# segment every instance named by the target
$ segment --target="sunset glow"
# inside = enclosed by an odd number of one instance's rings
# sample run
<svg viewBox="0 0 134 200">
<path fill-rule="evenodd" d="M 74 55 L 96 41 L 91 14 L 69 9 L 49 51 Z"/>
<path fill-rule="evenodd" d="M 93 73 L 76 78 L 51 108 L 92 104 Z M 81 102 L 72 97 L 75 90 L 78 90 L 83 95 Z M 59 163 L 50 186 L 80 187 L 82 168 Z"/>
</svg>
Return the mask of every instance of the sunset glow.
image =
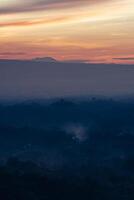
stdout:
<svg viewBox="0 0 134 200">
<path fill-rule="evenodd" d="M 0 58 L 17 59 L 29 59 L 37 57 L 41 57 L 50 56 L 60 60 L 88 60 L 94 62 L 104 62 L 111 63 L 109 62 L 122 63 L 134 63 L 134 0 L 59 0 L 29 0 L 25 1 L 19 0 L 0 0 Z"/>
</svg>

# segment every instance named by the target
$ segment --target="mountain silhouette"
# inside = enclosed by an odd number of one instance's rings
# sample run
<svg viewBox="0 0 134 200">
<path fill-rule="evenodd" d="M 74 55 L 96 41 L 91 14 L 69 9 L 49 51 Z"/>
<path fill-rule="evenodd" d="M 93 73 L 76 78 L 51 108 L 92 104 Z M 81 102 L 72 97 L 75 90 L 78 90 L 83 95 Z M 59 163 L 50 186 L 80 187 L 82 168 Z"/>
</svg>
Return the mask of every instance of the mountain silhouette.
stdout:
<svg viewBox="0 0 134 200">
<path fill-rule="evenodd" d="M 42 62 L 46 62 L 51 63 L 54 62 L 52 63 L 59 62 L 57 60 L 51 57 L 38 57 L 32 60 L 35 60 L 33 61 Z"/>
</svg>

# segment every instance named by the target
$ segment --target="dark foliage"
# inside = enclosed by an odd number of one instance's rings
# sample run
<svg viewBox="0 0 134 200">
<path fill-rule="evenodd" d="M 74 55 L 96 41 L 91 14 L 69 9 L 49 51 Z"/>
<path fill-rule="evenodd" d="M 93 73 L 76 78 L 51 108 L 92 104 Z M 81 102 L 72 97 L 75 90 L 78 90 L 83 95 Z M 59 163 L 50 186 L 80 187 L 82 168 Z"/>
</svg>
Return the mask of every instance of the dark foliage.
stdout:
<svg viewBox="0 0 134 200">
<path fill-rule="evenodd" d="M 0 171 L 0 199 L 5 200 L 26 200 L 65 199 L 103 200 L 108 199 L 129 200 L 134 199 L 134 109 L 134 101 L 125 101 L 103 100 L 92 99 L 88 101 L 75 102 L 64 100 L 56 101 L 52 103 L 34 102 L 28 102 L 16 104 L 1 104 L 0 109 L 0 160 L 1 164 Z"/>
</svg>

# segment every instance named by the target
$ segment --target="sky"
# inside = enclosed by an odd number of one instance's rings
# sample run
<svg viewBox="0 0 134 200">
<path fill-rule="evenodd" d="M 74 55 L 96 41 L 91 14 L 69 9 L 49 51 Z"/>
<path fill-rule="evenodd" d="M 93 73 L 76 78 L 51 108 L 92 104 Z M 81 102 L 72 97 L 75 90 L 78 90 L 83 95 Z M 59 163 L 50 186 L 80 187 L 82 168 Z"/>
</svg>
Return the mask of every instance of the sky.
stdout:
<svg viewBox="0 0 134 200">
<path fill-rule="evenodd" d="M 134 63 L 134 0 L 24 0 L 0 0 L 0 59 L 29 59 L 37 57 L 53 57 L 59 60 L 81 60 L 86 62 L 117 63 Z"/>
</svg>

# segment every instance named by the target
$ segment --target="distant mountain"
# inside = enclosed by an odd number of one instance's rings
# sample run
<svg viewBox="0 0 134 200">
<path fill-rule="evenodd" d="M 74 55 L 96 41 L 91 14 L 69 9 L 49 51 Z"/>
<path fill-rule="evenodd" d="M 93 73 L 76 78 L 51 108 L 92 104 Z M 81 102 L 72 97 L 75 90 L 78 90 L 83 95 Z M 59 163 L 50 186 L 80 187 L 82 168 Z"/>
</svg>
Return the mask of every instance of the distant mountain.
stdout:
<svg viewBox="0 0 134 200">
<path fill-rule="evenodd" d="M 38 57 L 32 60 L 35 60 L 33 61 L 42 62 L 52 63 L 59 62 L 57 60 L 51 57 Z"/>
<path fill-rule="evenodd" d="M 88 61 L 90 60 L 65 60 L 59 61 L 55 59 L 52 57 L 36 57 L 38 58 L 34 58 L 33 61 L 41 62 L 54 63 L 60 62 L 63 63 L 83 63 L 81 64 L 86 63 L 90 62 Z"/>
</svg>

